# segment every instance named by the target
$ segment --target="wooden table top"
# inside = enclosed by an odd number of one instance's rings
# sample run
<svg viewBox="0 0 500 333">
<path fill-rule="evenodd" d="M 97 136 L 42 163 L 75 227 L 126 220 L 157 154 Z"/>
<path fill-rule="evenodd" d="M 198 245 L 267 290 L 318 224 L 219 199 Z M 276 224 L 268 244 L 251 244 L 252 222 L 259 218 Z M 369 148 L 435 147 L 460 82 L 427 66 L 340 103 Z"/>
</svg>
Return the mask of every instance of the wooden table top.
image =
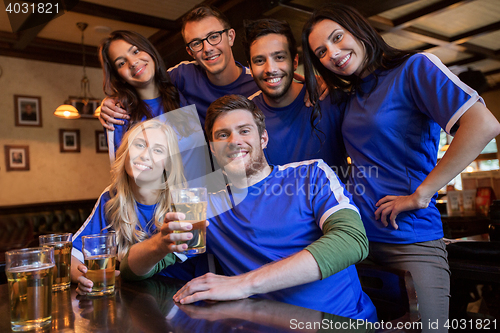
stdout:
<svg viewBox="0 0 500 333">
<path fill-rule="evenodd" d="M 261 299 L 247 299 L 238 301 L 213 303 L 199 302 L 194 305 L 180 305 L 172 300 L 173 295 L 182 286 L 184 282 L 156 276 L 145 281 L 130 283 L 118 282 L 115 294 L 110 296 L 91 298 L 76 295 L 76 285 L 72 285 L 69 290 L 52 293 L 52 325 L 38 332 L 77 332 L 81 333 L 92 332 L 166 332 L 201 332 L 265 332 L 317 332 L 317 329 L 308 330 L 305 323 L 316 323 L 321 324 L 324 319 L 331 325 L 347 325 L 350 319 L 279 302 Z M 10 318 L 7 283 L 0 286 L 0 332 L 10 332 Z M 324 332 L 337 331 L 328 329 Z"/>
</svg>

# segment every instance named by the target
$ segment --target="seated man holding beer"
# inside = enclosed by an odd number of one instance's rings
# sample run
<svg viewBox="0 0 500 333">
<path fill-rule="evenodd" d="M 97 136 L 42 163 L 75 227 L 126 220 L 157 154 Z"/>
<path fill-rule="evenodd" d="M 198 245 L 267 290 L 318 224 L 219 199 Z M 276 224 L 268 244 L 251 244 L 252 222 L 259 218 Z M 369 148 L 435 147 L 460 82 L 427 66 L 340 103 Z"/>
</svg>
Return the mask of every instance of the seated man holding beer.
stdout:
<svg viewBox="0 0 500 333">
<path fill-rule="evenodd" d="M 368 296 L 363 293 L 354 264 L 365 258 L 368 252 L 368 243 L 358 211 L 349 194 L 334 172 L 321 160 L 313 160 L 278 166 L 269 165 L 263 151 L 268 141 L 263 115 L 253 102 L 240 95 L 227 95 L 213 102 L 207 112 L 205 127 L 213 154 L 229 180 L 226 190 L 210 195 L 208 204 L 209 224 L 207 231 L 207 250 L 216 256 L 226 276 L 209 273 L 190 281 L 175 294 L 174 300 L 183 304 L 204 300 L 232 300 L 246 298 L 254 295 L 354 319 L 376 320 L 376 311 Z M 128 278 L 146 278 L 165 267 L 167 253 L 187 249 L 177 243 L 182 237 L 173 230 L 190 230 L 191 224 L 182 222 L 184 215 L 180 213 L 168 213 L 159 234 L 132 246 L 122 265 L 122 274 Z"/>
</svg>

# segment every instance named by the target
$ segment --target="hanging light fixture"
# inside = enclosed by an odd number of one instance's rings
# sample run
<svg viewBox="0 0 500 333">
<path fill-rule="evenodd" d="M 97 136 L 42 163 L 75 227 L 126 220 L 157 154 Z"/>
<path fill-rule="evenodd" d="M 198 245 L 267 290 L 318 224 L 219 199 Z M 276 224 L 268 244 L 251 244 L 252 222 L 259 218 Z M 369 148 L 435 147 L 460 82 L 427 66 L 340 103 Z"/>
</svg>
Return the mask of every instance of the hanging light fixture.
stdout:
<svg viewBox="0 0 500 333">
<path fill-rule="evenodd" d="M 69 104 L 65 104 L 61 105 L 55 110 L 54 115 L 58 117 L 69 119 L 75 119 L 80 118 L 80 115 L 77 109 L 73 106 Z M 67 100 L 65 103 L 69 103 Z"/>
<path fill-rule="evenodd" d="M 81 82 L 81 91 L 79 97 L 77 98 L 79 102 L 83 103 L 84 107 L 88 104 L 90 99 L 94 99 L 90 92 L 90 83 L 86 73 L 85 49 L 84 42 L 84 31 L 88 26 L 88 24 L 83 22 L 79 22 L 76 24 L 81 33 L 82 56 L 83 68 L 83 76 Z M 80 118 L 80 114 L 74 106 L 70 104 L 70 99 L 65 101 L 65 104 L 59 106 L 54 113 L 54 115 L 63 118 L 69 119 L 73 119 Z"/>
<path fill-rule="evenodd" d="M 99 118 L 101 111 L 101 106 L 98 106 L 94 112 L 94 117 L 95 117 Z"/>
</svg>

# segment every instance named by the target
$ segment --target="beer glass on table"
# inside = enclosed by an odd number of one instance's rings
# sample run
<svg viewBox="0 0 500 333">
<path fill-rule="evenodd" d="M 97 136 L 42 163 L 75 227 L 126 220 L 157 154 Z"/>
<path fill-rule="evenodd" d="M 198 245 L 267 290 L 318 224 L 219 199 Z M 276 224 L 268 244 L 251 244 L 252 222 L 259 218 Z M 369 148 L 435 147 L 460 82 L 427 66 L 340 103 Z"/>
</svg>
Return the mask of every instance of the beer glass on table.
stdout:
<svg viewBox="0 0 500 333">
<path fill-rule="evenodd" d="M 87 268 L 86 278 L 87 278 L 93 282 L 92 291 L 86 295 L 93 296 L 100 296 L 114 293 L 115 287 L 115 267 L 117 254 L 116 236 L 114 232 L 107 233 L 83 236 L 82 237 L 82 246 L 85 264 Z"/>
<path fill-rule="evenodd" d="M 71 252 L 72 250 L 71 233 L 63 233 L 59 234 L 40 235 L 39 240 L 40 246 L 49 246 L 54 248 L 54 255 L 55 265 L 53 275 L 53 282 L 52 289 L 55 291 L 64 290 L 70 287 L 71 279 L 70 280 L 71 262 Z"/>
<path fill-rule="evenodd" d="M 187 250 L 182 253 L 187 254 L 193 254 L 204 253 L 206 250 L 206 227 L 207 205 L 207 188 L 184 188 L 182 189 L 175 189 L 171 190 L 172 201 L 171 206 L 171 211 L 184 213 L 187 216 L 180 222 L 187 222 L 192 224 L 192 229 L 188 231 L 175 231 L 176 233 L 189 232 L 193 234 L 193 238 L 186 242 L 188 246 Z M 179 242 L 176 244 L 180 244 L 184 242 Z"/>
<path fill-rule="evenodd" d="M 11 327 L 13 331 L 24 331 L 37 329 L 45 326 L 51 323 L 53 270 L 55 264 L 54 259 L 54 249 L 51 247 L 37 247 L 10 251 L 6 252 L 6 272 L 8 283 L 11 319 Z"/>
</svg>

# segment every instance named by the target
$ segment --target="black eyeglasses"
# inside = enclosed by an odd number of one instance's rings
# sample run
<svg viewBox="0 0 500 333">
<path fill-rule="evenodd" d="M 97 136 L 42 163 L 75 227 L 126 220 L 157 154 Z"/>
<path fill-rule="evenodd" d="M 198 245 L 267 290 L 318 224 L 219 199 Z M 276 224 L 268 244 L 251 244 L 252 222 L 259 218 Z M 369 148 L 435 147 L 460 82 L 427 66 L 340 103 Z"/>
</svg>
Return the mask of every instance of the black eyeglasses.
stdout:
<svg viewBox="0 0 500 333">
<path fill-rule="evenodd" d="M 222 39 L 222 34 L 229 30 L 230 29 L 224 29 L 224 30 L 213 32 L 209 34 L 206 38 L 202 39 L 195 39 L 185 45 L 192 51 L 195 52 L 201 51 L 204 47 L 204 41 L 206 40 L 210 45 L 214 46 L 220 43 Z"/>
</svg>

